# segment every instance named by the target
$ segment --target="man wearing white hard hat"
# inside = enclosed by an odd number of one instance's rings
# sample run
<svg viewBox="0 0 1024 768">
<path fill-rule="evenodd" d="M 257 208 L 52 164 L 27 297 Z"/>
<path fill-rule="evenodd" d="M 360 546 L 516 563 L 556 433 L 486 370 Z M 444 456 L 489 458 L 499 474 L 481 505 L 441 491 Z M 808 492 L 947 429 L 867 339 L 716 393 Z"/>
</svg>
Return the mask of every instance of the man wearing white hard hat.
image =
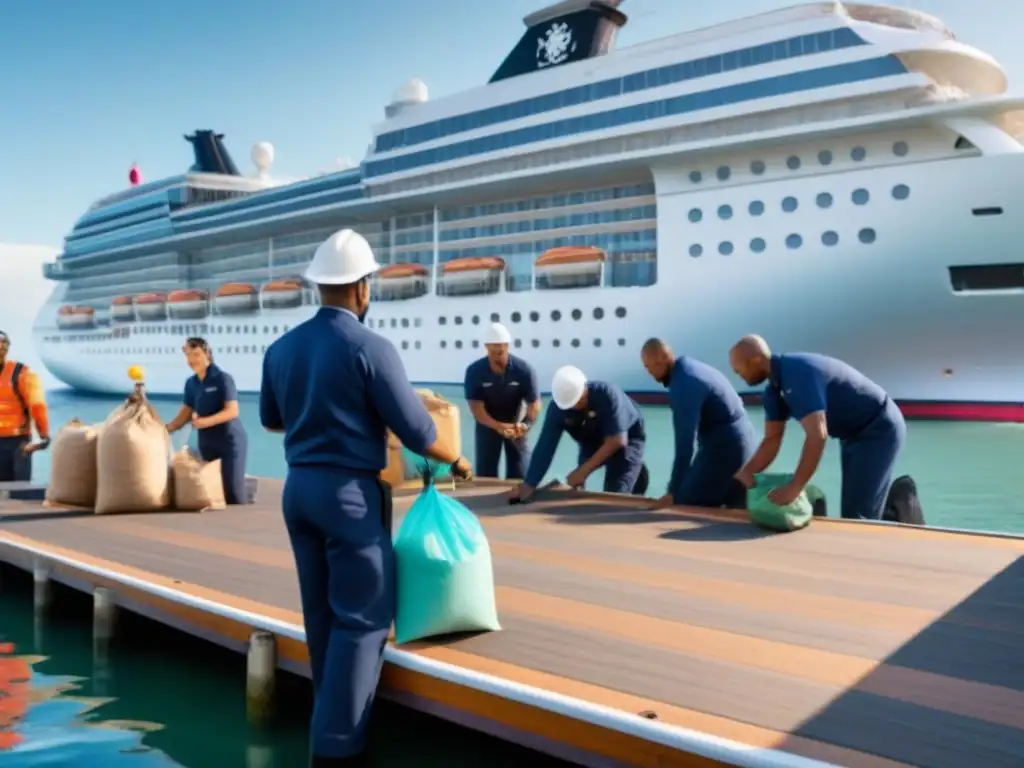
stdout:
<svg viewBox="0 0 1024 768">
<path fill-rule="evenodd" d="M 380 268 L 366 239 L 349 229 L 335 233 L 317 249 L 304 277 L 319 288 L 322 309 L 272 344 L 264 357 L 260 402 L 260 420 L 266 429 L 283 433 L 288 472 L 283 494 L 283 512 L 296 563 L 314 691 L 310 746 L 313 766 L 362 765 L 366 727 L 395 610 L 396 577 L 391 532 L 390 488 L 378 479 L 387 457 L 387 430 L 391 430 L 409 450 L 452 465 L 453 476 L 469 476 L 469 463 L 439 439 L 436 426 L 411 385 L 394 345 L 362 324 L 370 303 L 370 278 Z"/>
<path fill-rule="evenodd" d="M 484 477 L 498 477 L 498 468 L 501 452 L 504 447 L 507 479 L 523 480 L 530 457 L 526 434 L 540 413 L 541 403 L 535 370 L 525 361 L 508 353 L 512 338 L 507 328 L 499 323 L 493 323 L 487 330 L 483 341 L 488 354 L 468 367 L 465 374 L 464 393 L 476 422 L 475 443 L 476 448 L 475 474 Z"/>
<path fill-rule="evenodd" d="M 535 446 L 524 482 L 511 493 L 511 501 L 527 501 L 547 473 L 563 432 L 567 433 L 579 444 L 578 467 L 566 477 L 566 483 L 573 487 L 583 487 L 588 477 L 601 467 L 605 467 L 604 492 L 642 494 L 646 493 L 648 474 L 643 462 L 646 437 L 644 419 L 636 406 L 620 387 L 609 382 L 589 381 L 581 370 L 573 366 L 563 366 L 555 372 L 552 383 L 552 401 L 545 414 L 541 434 Z"/>
</svg>

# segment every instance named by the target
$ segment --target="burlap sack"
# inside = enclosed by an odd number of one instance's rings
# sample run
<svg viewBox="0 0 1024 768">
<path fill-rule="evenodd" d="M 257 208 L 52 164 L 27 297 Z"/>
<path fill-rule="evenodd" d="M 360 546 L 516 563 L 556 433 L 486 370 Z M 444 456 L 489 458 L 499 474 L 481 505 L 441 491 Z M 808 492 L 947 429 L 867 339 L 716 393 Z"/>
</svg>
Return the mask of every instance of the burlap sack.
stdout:
<svg viewBox="0 0 1024 768">
<path fill-rule="evenodd" d="M 47 503 L 92 508 L 96 502 L 97 488 L 97 443 L 100 430 L 98 426 L 84 425 L 79 419 L 74 419 L 58 431 L 53 440 L 50 478 L 46 493 Z"/>
<path fill-rule="evenodd" d="M 170 437 L 160 417 L 148 402 L 138 399 L 130 399 L 111 414 L 104 425 L 97 442 L 97 463 L 98 477 L 95 513 L 140 512 L 160 510 L 168 507 L 170 500 L 170 477 L 169 460 L 171 453 Z"/>
<path fill-rule="evenodd" d="M 199 511 L 209 509 L 222 509 L 226 507 L 220 460 L 205 462 L 195 456 L 186 447 L 174 453 L 172 462 L 174 507 L 179 510 L 188 511 Z"/>
<path fill-rule="evenodd" d="M 461 452 L 460 412 L 457 406 L 431 390 L 417 388 L 417 393 L 437 427 L 438 439 L 454 448 L 456 452 Z M 394 487 L 419 478 L 424 460 L 405 449 L 398 438 L 389 430 L 388 435 L 388 447 L 386 468 L 379 475 L 380 479 Z M 437 462 L 430 460 L 429 464 L 434 467 L 438 477 L 446 477 L 449 469 L 437 467 Z"/>
</svg>

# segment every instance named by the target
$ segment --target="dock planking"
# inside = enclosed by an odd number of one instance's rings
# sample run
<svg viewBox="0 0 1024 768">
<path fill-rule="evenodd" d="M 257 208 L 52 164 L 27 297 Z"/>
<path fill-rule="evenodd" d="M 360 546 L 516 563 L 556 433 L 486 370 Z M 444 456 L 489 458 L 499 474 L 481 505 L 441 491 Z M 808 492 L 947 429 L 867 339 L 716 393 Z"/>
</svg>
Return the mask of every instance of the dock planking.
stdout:
<svg viewBox="0 0 1024 768">
<path fill-rule="evenodd" d="M 817 519 L 803 532 L 773 535 L 756 529 L 741 514 L 692 509 L 648 512 L 633 498 L 545 489 L 533 504 L 508 506 L 499 481 L 479 481 L 459 487 L 454 493 L 482 519 L 491 544 L 503 632 L 408 643 L 400 648 L 420 658 L 581 701 L 637 719 L 636 731 L 548 709 L 392 663 L 385 668 L 383 690 L 402 702 L 590 766 L 785 765 L 785 754 L 843 766 L 959 768 L 965 765 L 1016 766 L 1024 764 L 1024 638 L 1024 539 Z M 243 648 L 250 626 L 166 600 L 139 584 L 170 589 L 280 622 L 301 626 L 298 586 L 280 510 L 281 483 L 262 479 L 259 504 L 213 512 L 95 516 L 88 511 L 45 507 L 33 500 L 0 500 L 0 559 L 29 569 L 41 553 L 125 576 L 135 585 L 118 589 L 123 604 L 231 647 Z M 745 745 L 750 752 L 689 752 L 645 734 L 651 712 L 662 732 L 683 729 Z M 82 587 L 117 585 L 78 568 L 57 564 L 53 575 Z M 284 666 L 301 671 L 307 659 L 301 641 L 280 637 L 278 652 Z M 396 528 L 417 493 L 408 489 L 395 494 Z"/>
</svg>

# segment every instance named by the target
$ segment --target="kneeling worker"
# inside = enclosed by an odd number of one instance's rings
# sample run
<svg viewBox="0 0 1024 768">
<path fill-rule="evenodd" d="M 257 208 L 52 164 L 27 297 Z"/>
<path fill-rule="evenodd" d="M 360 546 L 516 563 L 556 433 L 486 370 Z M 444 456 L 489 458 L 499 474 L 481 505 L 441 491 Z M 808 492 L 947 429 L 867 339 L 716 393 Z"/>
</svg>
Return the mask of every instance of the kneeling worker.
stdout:
<svg viewBox="0 0 1024 768">
<path fill-rule="evenodd" d="M 507 479 L 523 480 L 530 457 L 526 434 L 540 413 L 541 404 L 535 370 L 522 359 L 509 353 L 511 335 L 506 327 L 499 323 L 492 323 L 484 340 L 487 356 L 471 364 L 466 370 L 464 385 L 466 399 L 475 421 L 476 475 L 482 477 L 498 477 L 498 463 L 504 446 Z M 520 417 L 525 407 L 525 416 Z"/>
<path fill-rule="evenodd" d="M 351 230 L 341 230 L 316 249 L 305 278 L 318 286 L 322 305 L 318 312 L 271 344 L 264 359 L 260 401 L 261 424 L 270 431 L 283 432 L 288 471 L 282 499 L 284 517 L 296 563 L 314 692 L 311 738 L 312 766 L 362 765 L 367 724 L 396 607 L 396 577 L 391 528 L 390 488 L 378 479 L 386 465 L 388 428 L 413 452 L 450 464 L 455 477 L 469 477 L 469 463 L 439 439 L 436 426 L 410 383 L 394 345 L 362 324 L 370 303 L 370 277 L 380 268 L 366 239 Z"/>
<path fill-rule="evenodd" d="M 744 488 L 736 482 L 735 475 L 752 456 L 756 443 L 754 431 L 739 395 L 723 374 L 709 365 L 684 356 L 676 357 L 666 342 L 653 337 L 644 344 L 641 354 L 643 364 L 654 379 L 668 388 L 675 442 L 675 454 L 667 493 L 654 506 L 655 510 L 675 504 L 692 506 L 745 508 Z"/>
<path fill-rule="evenodd" d="M 541 433 L 531 458 L 524 482 L 511 492 L 511 499 L 524 501 L 529 499 L 549 468 L 564 430 L 579 444 L 578 467 L 566 477 L 566 483 L 572 487 L 582 487 L 589 476 L 603 466 L 605 470 L 604 492 L 643 494 L 646 490 L 647 473 L 643 463 L 646 436 L 643 417 L 633 402 L 620 387 L 607 382 L 588 381 L 582 371 L 573 366 L 563 366 L 554 373 L 552 385 L 552 401 L 546 412 Z"/>
<path fill-rule="evenodd" d="M 753 486 L 755 474 L 764 471 L 778 455 L 786 420 L 792 418 L 800 422 L 806 434 L 803 450 L 792 481 L 771 493 L 770 498 L 775 504 L 785 505 L 795 500 L 817 470 L 829 436 L 840 440 L 842 473 L 841 514 L 843 518 L 881 520 L 897 457 L 905 441 L 906 427 L 901 412 L 883 389 L 846 363 L 823 355 L 801 353 L 773 355 L 764 339 L 758 336 L 746 336 L 730 350 L 730 362 L 735 372 L 752 387 L 768 381 L 764 397 L 765 435 L 756 453 L 736 477 L 748 488 Z"/>
</svg>

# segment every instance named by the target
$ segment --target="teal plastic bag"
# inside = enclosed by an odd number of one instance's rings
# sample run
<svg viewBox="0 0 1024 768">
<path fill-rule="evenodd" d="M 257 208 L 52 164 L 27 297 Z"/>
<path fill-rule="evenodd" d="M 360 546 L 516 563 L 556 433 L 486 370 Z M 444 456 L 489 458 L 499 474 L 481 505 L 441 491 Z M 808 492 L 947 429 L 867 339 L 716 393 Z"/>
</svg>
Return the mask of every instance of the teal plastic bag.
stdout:
<svg viewBox="0 0 1024 768">
<path fill-rule="evenodd" d="M 473 513 L 458 500 L 441 494 L 433 483 L 433 476 L 426 469 L 425 488 L 402 522 L 394 541 L 398 578 L 397 589 L 396 642 L 400 644 L 438 635 L 460 632 L 501 630 L 497 615 L 491 553 L 482 525 Z"/>
<path fill-rule="evenodd" d="M 798 530 L 807 526 L 813 517 L 814 502 L 824 498 L 824 493 L 816 486 L 808 485 L 794 501 L 787 505 L 781 506 L 772 503 L 768 496 L 771 491 L 792 481 L 793 473 L 776 473 L 755 475 L 755 486 L 747 491 L 747 506 L 752 522 L 761 527 L 777 531 L 786 532 Z"/>
<path fill-rule="evenodd" d="M 423 476 L 424 466 L 428 469 L 434 479 L 448 479 L 451 475 L 451 467 L 439 461 L 418 455 L 403 446 L 402 445 L 402 454 L 403 480 L 408 481 L 414 480 Z"/>
</svg>

